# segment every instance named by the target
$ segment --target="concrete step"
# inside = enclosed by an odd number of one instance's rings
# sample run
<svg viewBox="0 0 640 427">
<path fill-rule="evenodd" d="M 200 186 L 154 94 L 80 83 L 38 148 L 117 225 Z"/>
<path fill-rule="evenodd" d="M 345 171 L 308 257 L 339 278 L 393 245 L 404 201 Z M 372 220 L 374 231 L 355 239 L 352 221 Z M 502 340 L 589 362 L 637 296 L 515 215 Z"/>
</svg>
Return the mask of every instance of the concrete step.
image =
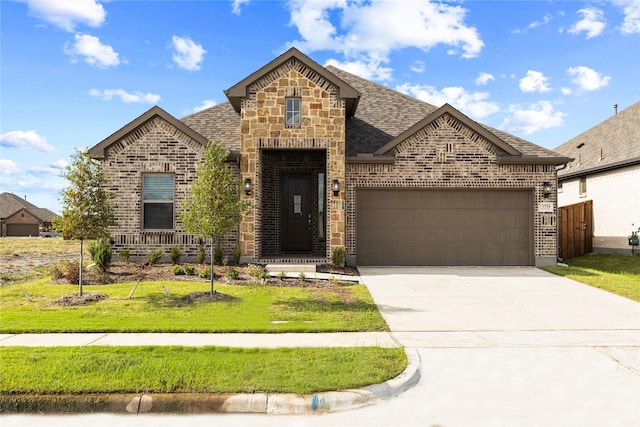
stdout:
<svg viewBox="0 0 640 427">
<path fill-rule="evenodd" d="M 305 273 L 316 272 L 316 264 L 266 264 L 265 271 L 269 273 L 290 272 L 300 273 L 301 272 Z"/>
</svg>

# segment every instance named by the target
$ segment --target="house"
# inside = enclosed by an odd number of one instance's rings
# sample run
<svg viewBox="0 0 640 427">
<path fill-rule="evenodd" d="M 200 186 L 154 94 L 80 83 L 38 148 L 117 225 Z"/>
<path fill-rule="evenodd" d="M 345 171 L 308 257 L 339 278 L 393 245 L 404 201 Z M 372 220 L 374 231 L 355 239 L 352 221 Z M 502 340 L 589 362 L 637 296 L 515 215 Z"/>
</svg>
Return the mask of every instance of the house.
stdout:
<svg viewBox="0 0 640 427">
<path fill-rule="evenodd" d="M 38 207 L 24 199 L 11 193 L 4 192 L 0 194 L 0 228 L 2 237 L 11 236 L 15 236 L 34 237 L 39 236 L 41 231 L 47 230 L 52 225 L 52 221 L 56 214 L 48 209 Z"/>
<path fill-rule="evenodd" d="M 561 218 L 562 230 L 565 242 L 561 256 L 569 258 L 591 252 L 631 254 L 628 238 L 632 232 L 640 227 L 640 102 L 638 102 L 556 148 L 556 152 L 575 159 L 558 172 L 558 206 L 562 207 L 561 212 L 567 211 L 565 218 Z"/>
<path fill-rule="evenodd" d="M 349 265 L 539 265 L 556 263 L 556 166 L 566 163 L 569 159 L 512 135 L 477 123 L 449 105 L 433 106 L 331 66 L 323 67 L 293 47 L 225 91 L 228 101 L 180 119 L 155 106 L 89 150 L 90 155 L 100 159 L 111 191 L 116 195 L 114 206 L 118 224 L 111 229 L 116 252 L 126 247 L 133 256 L 144 257 L 158 247 L 182 246 L 185 256 L 195 256 L 199 240 L 183 232 L 178 216 L 196 173 L 196 165 L 208 140 L 221 141 L 230 152 L 229 163 L 248 190 L 243 194 L 254 206 L 244 217 L 237 231 L 226 237 L 223 250 L 228 254 L 238 244 L 244 262 L 330 262 L 334 248 L 345 248 Z"/>
</svg>

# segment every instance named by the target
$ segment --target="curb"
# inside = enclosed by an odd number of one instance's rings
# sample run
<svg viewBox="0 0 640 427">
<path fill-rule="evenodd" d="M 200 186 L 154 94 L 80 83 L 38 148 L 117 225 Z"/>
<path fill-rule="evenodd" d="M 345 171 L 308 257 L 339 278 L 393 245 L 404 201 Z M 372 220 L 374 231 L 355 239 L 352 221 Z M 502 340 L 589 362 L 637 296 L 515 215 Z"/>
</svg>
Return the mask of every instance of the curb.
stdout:
<svg viewBox="0 0 640 427">
<path fill-rule="evenodd" d="M 318 393 L 310 395 L 282 394 L 191 394 L 187 393 L 169 394 L 97 394 L 75 395 L 0 395 L 0 413 L 5 414 L 27 413 L 48 414 L 110 413 L 123 414 L 172 413 L 260 413 L 284 415 L 291 414 L 318 414 L 350 410 L 396 397 L 416 385 L 421 378 L 420 357 L 417 350 L 405 350 L 408 360 L 407 368 L 397 377 L 380 384 L 376 384 L 358 389 Z"/>
</svg>

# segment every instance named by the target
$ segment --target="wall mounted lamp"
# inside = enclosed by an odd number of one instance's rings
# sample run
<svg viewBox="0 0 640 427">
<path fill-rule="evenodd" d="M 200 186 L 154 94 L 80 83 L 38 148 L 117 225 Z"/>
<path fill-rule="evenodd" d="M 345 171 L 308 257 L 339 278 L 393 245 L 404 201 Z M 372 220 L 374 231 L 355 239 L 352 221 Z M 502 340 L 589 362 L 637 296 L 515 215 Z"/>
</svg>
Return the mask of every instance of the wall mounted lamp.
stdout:
<svg viewBox="0 0 640 427">
<path fill-rule="evenodd" d="M 332 187 L 333 195 L 337 197 L 340 191 L 340 184 L 338 179 L 334 179 L 332 182 Z"/>
<path fill-rule="evenodd" d="M 551 183 L 547 182 L 543 182 L 543 194 L 545 198 L 547 198 L 551 195 L 552 191 L 552 188 Z"/>
<path fill-rule="evenodd" d="M 252 192 L 252 182 L 250 178 L 246 178 L 244 181 L 244 186 L 243 186 L 245 194 L 246 195 L 250 195 Z"/>
</svg>

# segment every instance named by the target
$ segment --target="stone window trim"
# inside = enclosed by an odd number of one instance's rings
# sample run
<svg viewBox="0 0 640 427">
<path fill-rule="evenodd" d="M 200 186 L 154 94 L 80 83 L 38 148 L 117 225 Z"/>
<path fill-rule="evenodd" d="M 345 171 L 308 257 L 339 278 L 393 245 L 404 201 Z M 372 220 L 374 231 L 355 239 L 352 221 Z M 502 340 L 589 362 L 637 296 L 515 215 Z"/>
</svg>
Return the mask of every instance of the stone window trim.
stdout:
<svg viewBox="0 0 640 427">
<path fill-rule="evenodd" d="M 175 173 L 142 173 L 142 213 L 141 213 L 143 231 L 165 230 L 174 230 Z"/>
<path fill-rule="evenodd" d="M 285 100 L 285 126 L 288 128 L 299 128 L 301 125 L 301 98 L 297 97 L 287 97 Z"/>
</svg>

